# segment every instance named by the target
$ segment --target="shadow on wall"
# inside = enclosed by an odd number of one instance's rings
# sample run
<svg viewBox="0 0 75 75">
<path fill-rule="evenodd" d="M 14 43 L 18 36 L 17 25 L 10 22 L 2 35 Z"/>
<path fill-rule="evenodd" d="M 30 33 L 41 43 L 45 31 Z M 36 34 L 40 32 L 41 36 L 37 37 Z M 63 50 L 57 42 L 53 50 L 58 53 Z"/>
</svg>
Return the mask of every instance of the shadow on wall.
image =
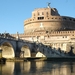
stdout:
<svg viewBox="0 0 75 75">
<path fill-rule="evenodd" d="M 59 48 L 58 47 L 58 51 L 55 47 L 54 49 L 50 46 L 43 45 L 42 43 L 37 43 L 39 44 L 35 43 L 34 43 L 33 47 L 34 46 L 32 50 L 32 53 L 36 53 L 34 55 L 34 57 L 46 57 L 59 56 L 75 56 L 74 52 L 73 54 L 73 49 L 75 49 L 71 46 L 70 45 L 70 50 L 67 54 L 67 52 L 62 50 Z"/>
<path fill-rule="evenodd" d="M 69 56 L 75 56 L 75 54 L 73 52 L 74 47 L 71 46 L 70 48 L 71 48 L 69 52 L 68 51 Z"/>
<path fill-rule="evenodd" d="M 63 50 L 64 53 L 69 55 L 70 56 L 75 56 L 75 54 L 73 52 L 74 47 L 70 46 L 70 50 L 67 54 L 66 50 L 65 53 Z M 59 47 L 58 50 L 61 54 L 62 52 L 62 51 Z"/>
</svg>

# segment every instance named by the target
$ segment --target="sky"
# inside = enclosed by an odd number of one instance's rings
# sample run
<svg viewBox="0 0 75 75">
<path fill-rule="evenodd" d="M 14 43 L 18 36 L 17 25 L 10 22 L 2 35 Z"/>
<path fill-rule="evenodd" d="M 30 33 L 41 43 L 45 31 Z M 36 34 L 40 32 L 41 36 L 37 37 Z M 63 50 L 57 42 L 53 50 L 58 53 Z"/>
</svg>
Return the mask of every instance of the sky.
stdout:
<svg viewBox="0 0 75 75">
<path fill-rule="evenodd" d="M 33 12 L 35 8 L 42 8 L 47 7 L 47 3 L 50 2 L 50 4 L 51 2 L 50 7 L 55 8 L 56 8 L 61 16 L 67 16 L 75 18 L 75 0 L 0 0 L 0 33 L 5 33 L 6 32 L 12 34 L 16 34 L 17 32 L 20 33 L 24 33 L 24 20 L 29 19 L 27 18 L 31 18 L 32 14 L 32 10 Z"/>
</svg>

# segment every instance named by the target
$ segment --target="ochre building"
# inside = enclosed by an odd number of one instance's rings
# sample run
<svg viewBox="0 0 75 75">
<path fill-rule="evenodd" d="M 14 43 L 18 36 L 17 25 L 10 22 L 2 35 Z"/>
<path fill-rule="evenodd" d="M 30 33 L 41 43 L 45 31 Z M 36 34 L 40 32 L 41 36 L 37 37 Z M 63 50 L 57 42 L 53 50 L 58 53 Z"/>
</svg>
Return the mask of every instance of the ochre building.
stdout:
<svg viewBox="0 0 75 75">
<path fill-rule="evenodd" d="M 73 51 L 75 54 L 75 18 L 67 16 L 60 16 L 60 15 L 57 10 L 56 8 L 51 8 L 49 5 L 45 8 L 38 8 L 33 11 L 32 12 L 32 17 L 24 21 L 24 33 L 22 34 L 16 33 L 18 34 L 12 34 L 12 36 L 16 37 L 16 38 L 29 41 L 39 43 L 43 43 L 45 45 L 52 46 L 50 47 L 57 49 L 57 51 L 59 47 L 62 51 L 64 51 L 69 52 L 70 50 L 70 46 L 73 46 L 74 47 Z"/>
</svg>

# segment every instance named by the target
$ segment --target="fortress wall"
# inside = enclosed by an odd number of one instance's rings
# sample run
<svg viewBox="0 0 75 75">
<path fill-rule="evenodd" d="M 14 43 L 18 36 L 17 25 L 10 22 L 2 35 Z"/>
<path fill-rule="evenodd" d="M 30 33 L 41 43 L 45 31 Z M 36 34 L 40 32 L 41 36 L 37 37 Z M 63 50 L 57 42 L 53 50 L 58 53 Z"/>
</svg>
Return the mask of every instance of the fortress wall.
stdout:
<svg viewBox="0 0 75 75">
<path fill-rule="evenodd" d="M 41 30 L 49 30 L 47 31 L 54 30 L 64 30 L 71 29 L 69 30 L 74 29 L 75 29 L 75 21 L 73 20 L 69 21 L 71 20 L 64 20 L 56 19 L 48 20 L 50 19 L 46 20 L 38 20 L 31 22 L 33 21 L 26 22 L 24 25 L 24 30 L 25 32 L 29 32 Z"/>
<path fill-rule="evenodd" d="M 25 26 L 25 32 L 29 32 L 41 30 L 48 30 L 46 29 L 51 30 L 57 30 L 61 28 L 61 23 L 59 22 L 54 22 L 56 23 L 50 22 L 39 22 L 35 23 L 32 23 Z M 57 25 L 57 26 L 56 27 L 56 25 Z"/>
<path fill-rule="evenodd" d="M 70 50 L 70 46 L 73 45 L 75 48 L 75 35 L 75 31 L 57 31 L 47 32 L 43 31 L 45 32 L 37 32 L 31 33 L 19 34 L 19 38 L 25 40 L 29 41 L 42 43 L 46 45 L 52 46 L 52 47 L 57 49 L 60 48 L 62 50 L 69 52 Z M 74 47 L 74 51 L 73 51 L 75 54 L 75 49 Z M 17 34 L 13 35 L 16 36 L 16 35 Z"/>
<path fill-rule="evenodd" d="M 44 19 L 32 18 L 30 18 L 24 21 L 24 25 L 25 25 L 32 22 L 41 21 L 65 21 L 74 22 L 75 24 L 75 18 L 64 16 L 47 16 L 45 17 L 44 18 Z"/>
<path fill-rule="evenodd" d="M 21 38 L 26 38 L 31 37 L 35 37 L 40 36 L 38 37 L 43 36 L 45 36 L 49 38 L 50 37 L 57 37 L 62 36 L 63 38 L 69 36 L 71 37 L 69 38 L 74 38 L 75 34 L 75 31 L 71 30 L 73 31 L 51 31 L 49 32 L 45 31 L 41 32 L 43 31 L 39 32 L 28 33 L 20 34 L 12 34 L 10 35 L 16 38 L 18 35 L 20 39 Z"/>
</svg>

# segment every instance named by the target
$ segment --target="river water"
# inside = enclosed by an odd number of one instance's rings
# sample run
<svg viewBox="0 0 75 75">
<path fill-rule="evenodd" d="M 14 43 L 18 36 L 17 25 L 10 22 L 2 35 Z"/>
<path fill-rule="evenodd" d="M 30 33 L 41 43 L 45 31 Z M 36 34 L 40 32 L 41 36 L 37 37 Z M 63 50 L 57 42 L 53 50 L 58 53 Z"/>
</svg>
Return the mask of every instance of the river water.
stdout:
<svg viewBox="0 0 75 75">
<path fill-rule="evenodd" d="M 75 62 L 58 62 L 44 61 L 35 61 L 29 62 L 30 61 L 26 62 L 6 62 L 6 64 L 2 65 L 0 63 L 0 75 L 75 75 Z"/>
</svg>

